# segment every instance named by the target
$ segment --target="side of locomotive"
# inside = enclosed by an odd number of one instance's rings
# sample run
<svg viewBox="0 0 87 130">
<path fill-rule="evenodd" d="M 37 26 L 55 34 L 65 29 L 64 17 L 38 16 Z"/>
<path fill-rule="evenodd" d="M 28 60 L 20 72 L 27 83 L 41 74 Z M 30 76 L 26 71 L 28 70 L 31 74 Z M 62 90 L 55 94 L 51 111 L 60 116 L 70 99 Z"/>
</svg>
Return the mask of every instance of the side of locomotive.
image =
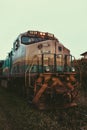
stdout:
<svg viewBox="0 0 87 130">
<path fill-rule="evenodd" d="M 75 76 L 76 72 L 75 74 L 73 63 L 73 57 L 70 53 L 70 50 L 65 47 L 59 42 L 57 38 L 54 37 L 54 35 L 49 33 L 36 31 L 30 31 L 20 34 L 13 44 L 13 48 L 11 52 L 9 53 L 8 58 L 4 61 L 3 70 L 3 76 L 8 77 L 7 84 L 13 85 L 17 86 L 17 89 L 21 90 L 22 88 L 22 92 L 27 96 L 28 100 L 34 104 L 40 109 L 43 109 L 51 107 L 67 107 L 72 106 L 74 105 L 73 101 L 75 98 L 77 94 L 76 89 L 77 82 Z M 8 63 L 6 65 L 5 61 L 6 62 Z"/>
</svg>

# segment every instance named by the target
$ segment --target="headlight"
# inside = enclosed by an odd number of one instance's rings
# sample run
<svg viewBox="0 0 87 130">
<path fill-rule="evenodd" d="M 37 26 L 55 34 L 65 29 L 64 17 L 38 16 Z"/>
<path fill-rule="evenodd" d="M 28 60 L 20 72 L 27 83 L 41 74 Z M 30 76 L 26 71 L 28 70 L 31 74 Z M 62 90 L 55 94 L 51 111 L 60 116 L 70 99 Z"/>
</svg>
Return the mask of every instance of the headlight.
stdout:
<svg viewBox="0 0 87 130">
<path fill-rule="evenodd" d="M 71 69 L 72 72 L 75 72 L 75 68 L 73 66 Z"/>
</svg>

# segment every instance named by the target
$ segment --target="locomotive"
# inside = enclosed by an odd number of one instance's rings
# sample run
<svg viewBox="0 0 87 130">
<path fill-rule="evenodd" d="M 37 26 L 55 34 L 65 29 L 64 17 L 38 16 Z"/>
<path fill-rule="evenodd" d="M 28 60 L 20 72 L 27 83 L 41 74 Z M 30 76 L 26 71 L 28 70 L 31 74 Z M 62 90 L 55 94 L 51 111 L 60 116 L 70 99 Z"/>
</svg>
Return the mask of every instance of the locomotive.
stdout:
<svg viewBox="0 0 87 130">
<path fill-rule="evenodd" d="M 61 43 L 59 41 L 53 34 L 46 32 L 34 31 L 30 30 L 28 31 L 20 34 L 15 41 L 14 41 L 12 50 L 9 53 L 6 59 L 2 62 L 0 62 L 1 66 L 0 67 L 0 80 L 1 86 L 13 88 L 17 88 L 17 91 L 22 92 L 27 98 L 30 103 L 34 104 L 37 108 L 42 109 L 56 108 L 65 107 L 65 108 L 75 106 L 76 104 L 74 101 L 77 95 L 77 86 L 76 73 L 74 67 L 74 61 L 73 63 L 74 58 L 75 57 L 70 54 L 70 50 L 67 48 Z"/>
</svg>

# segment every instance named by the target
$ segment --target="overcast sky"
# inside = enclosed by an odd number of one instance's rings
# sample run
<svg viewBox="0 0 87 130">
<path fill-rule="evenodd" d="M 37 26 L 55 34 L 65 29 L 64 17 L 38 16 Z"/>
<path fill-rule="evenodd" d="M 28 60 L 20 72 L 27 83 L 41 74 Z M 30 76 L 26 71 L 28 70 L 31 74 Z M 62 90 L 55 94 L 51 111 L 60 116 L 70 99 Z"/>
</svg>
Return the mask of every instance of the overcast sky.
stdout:
<svg viewBox="0 0 87 130">
<path fill-rule="evenodd" d="M 9 51 L 11 50 L 13 42 L 20 33 L 25 32 L 29 30 L 33 30 L 44 31 L 51 33 L 53 33 L 59 40 L 62 44 L 69 49 L 70 49 L 72 55 L 73 55 L 77 58 L 81 58 L 80 54 L 86 51 L 87 51 L 87 0 L 0 0 L 0 59 L 4 59 Z"/>
</svg>

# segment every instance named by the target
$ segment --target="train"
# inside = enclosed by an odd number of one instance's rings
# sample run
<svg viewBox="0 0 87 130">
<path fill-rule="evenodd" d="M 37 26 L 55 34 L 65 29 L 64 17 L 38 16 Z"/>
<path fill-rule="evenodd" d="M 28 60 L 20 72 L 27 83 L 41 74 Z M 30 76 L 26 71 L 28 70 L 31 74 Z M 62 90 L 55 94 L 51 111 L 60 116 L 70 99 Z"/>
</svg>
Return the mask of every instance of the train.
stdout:
<svg viewBox="0 0 87 130">
<path fill-rule="evenodd" d="M 27 100 L 39 109 L 61 108 L 65 108 L 69 107 L 76 106 L 75 100 L 77 96 L 78 93 L 77 88 L 78 84 L 77 86 L 76 72 L 74 66 L 74 62 L 73 62 L 75 58 L 70 54 L 70 50 L 63 45 L 53 34 L 46 32 L 36 31 L 30 30 L 28 31 L 20 34 L 16 39 L 13 44 L 13 46 L 11 50 L 8 54 L 5 60 L 1 60 L 0 63 L 0 84 L 6 88 L 10 87 L 11 88 L 16 88 L 16 90 L 20 92 L 27 97 Z"/>
</svg>

